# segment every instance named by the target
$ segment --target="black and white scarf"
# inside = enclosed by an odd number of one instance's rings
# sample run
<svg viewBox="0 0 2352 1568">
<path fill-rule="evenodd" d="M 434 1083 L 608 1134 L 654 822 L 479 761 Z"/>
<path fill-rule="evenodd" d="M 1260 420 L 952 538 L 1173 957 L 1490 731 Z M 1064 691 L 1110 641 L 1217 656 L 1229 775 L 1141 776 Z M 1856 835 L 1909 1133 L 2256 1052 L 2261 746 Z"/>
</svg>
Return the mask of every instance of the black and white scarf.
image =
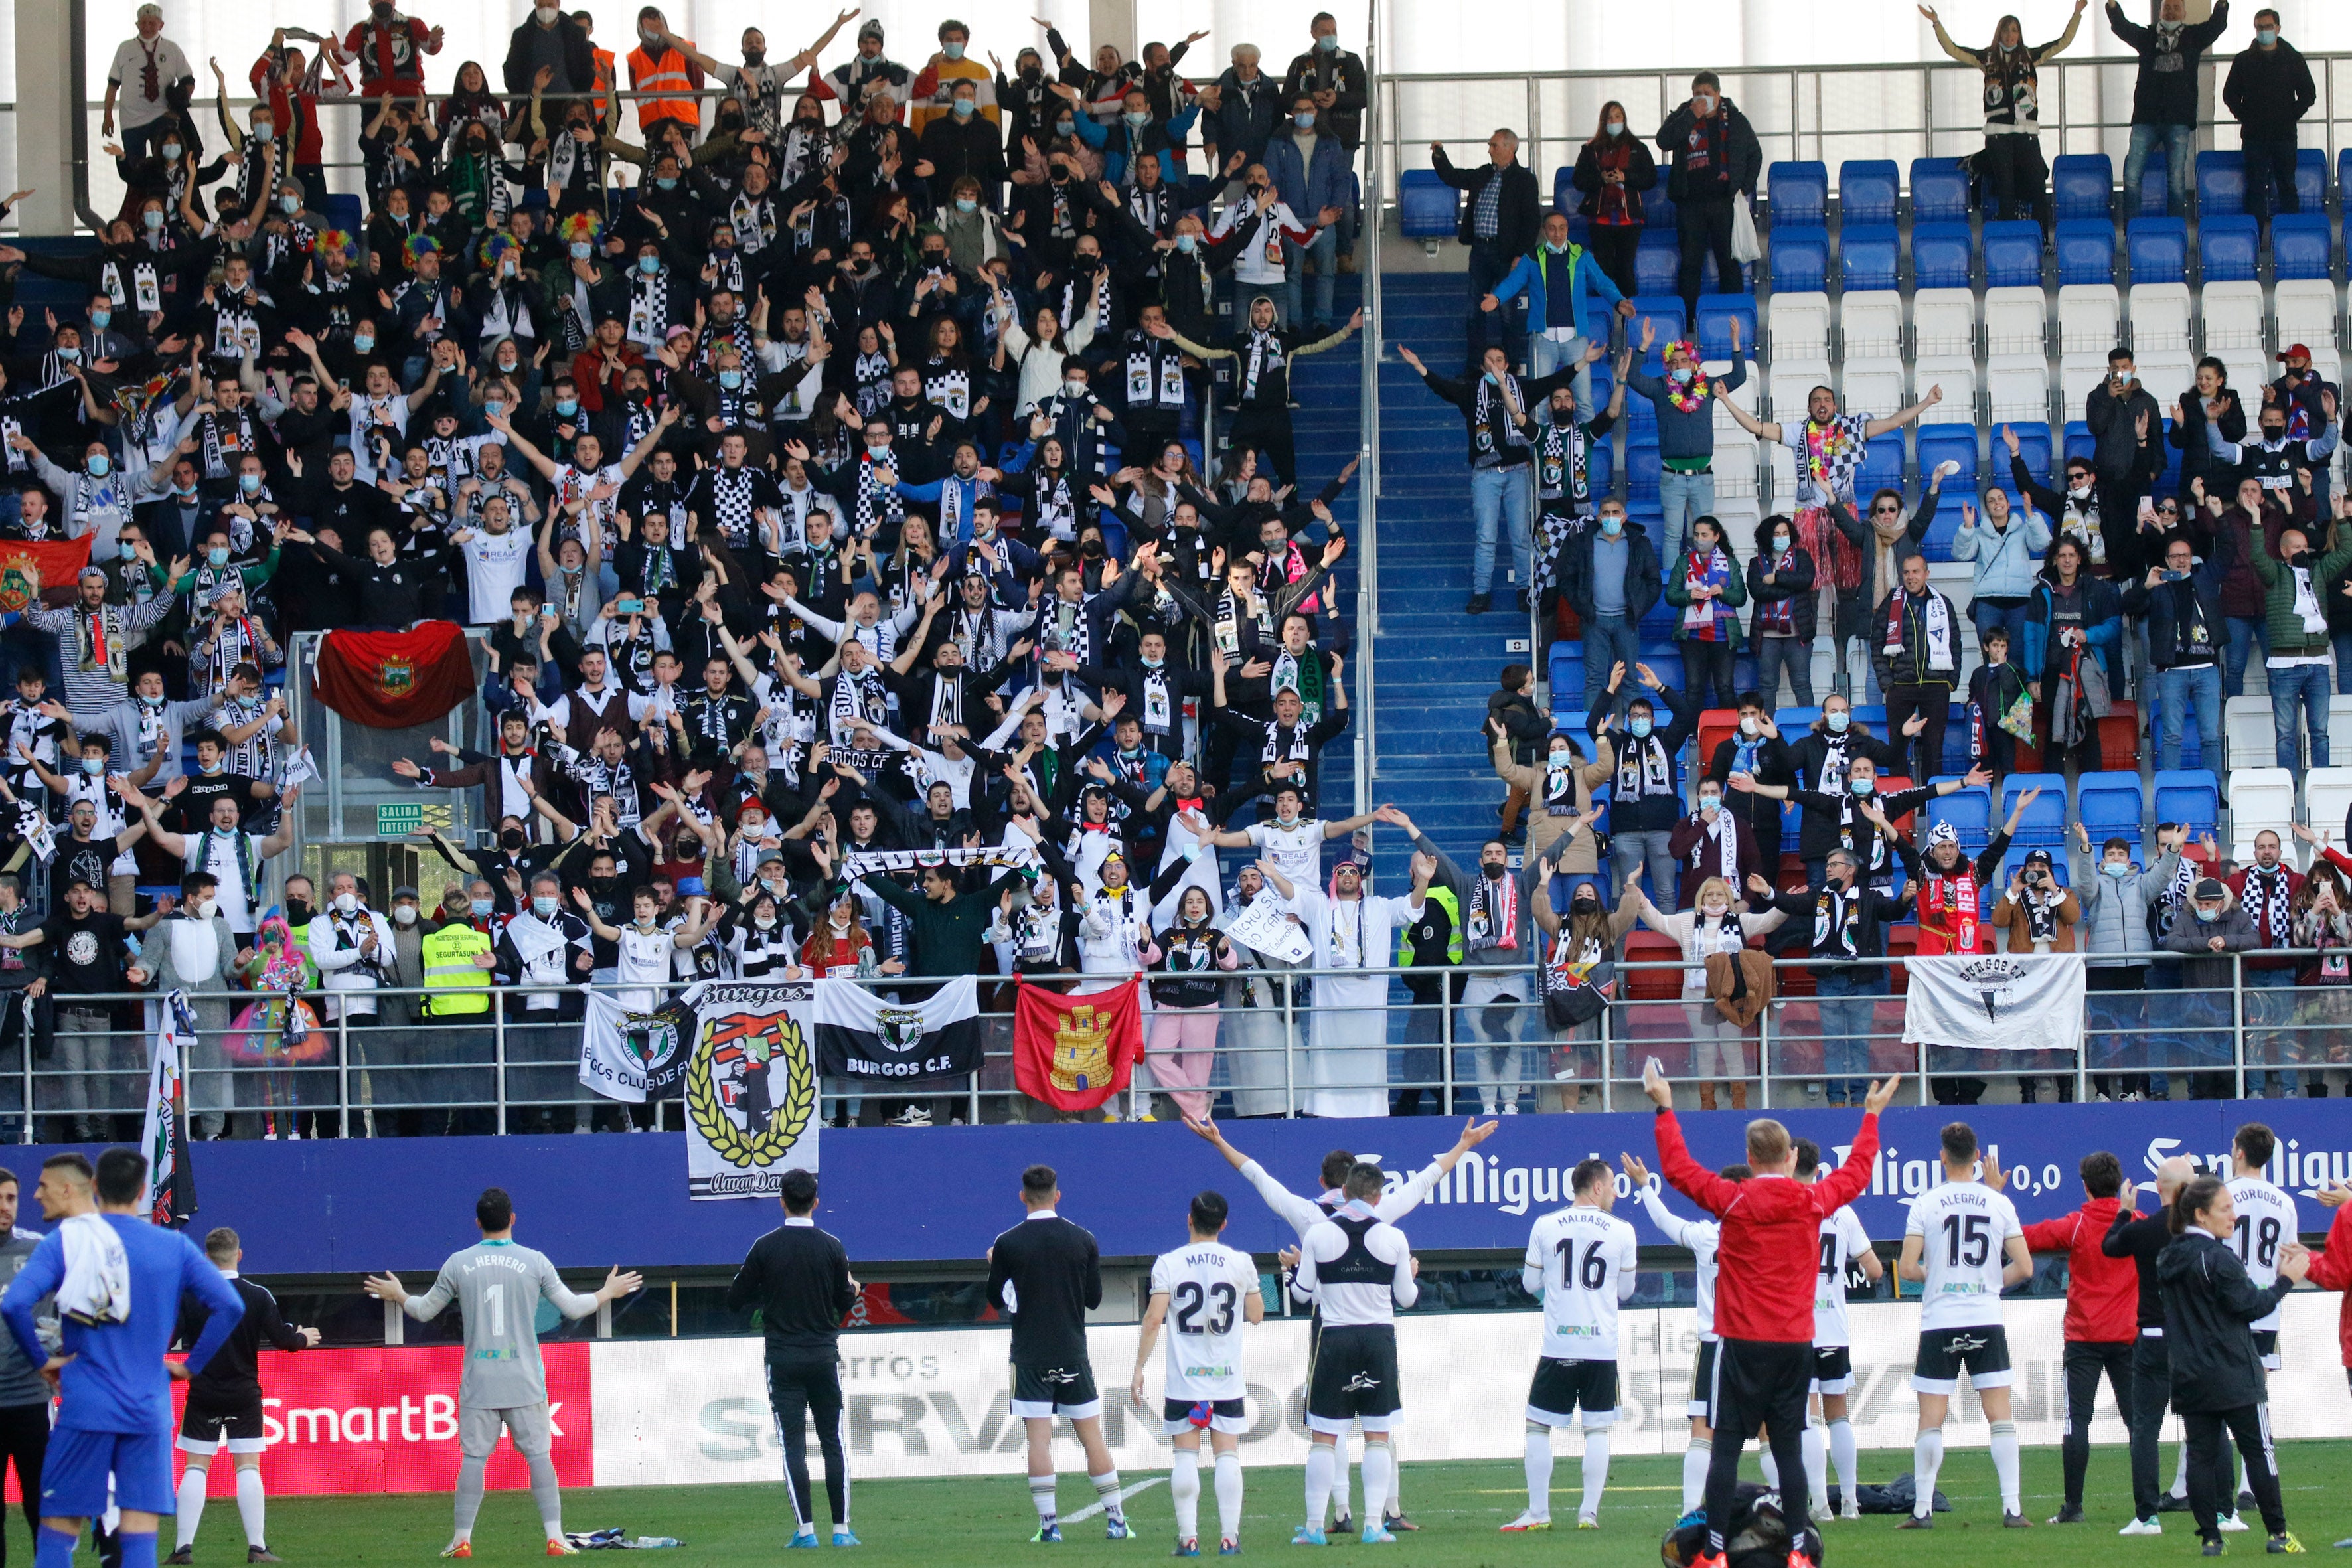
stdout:
<svg viewBox="0 0 2352 1568">
<path fill-rule="evenodd" d="M 1616 783 L 1616 799 L 1630 800 L 1673 794 L 1673 762 L 1654 730 L 1650 735 L 1638 737 L 1628 734 L 1621 743 Z"/>
<path fill-rule="evenodd" d="M 1256 400 L 1262 381 L 1281 374 L 1286 365 L 1286 348 L 1277 331 L 1252 327 L 1244 352 L 1244 383 L 1239 397 L 1244 402 Z"/>
<path fill-rule="evenodd" d="M 1692 849 L 1690 866 L 1694 872 L 1700 870 L 1711 838 L 1717 842 L 1720 862 L 1718 874 L 1735 891 L 1742 886 L 1742 868 L 1739 863 L 1738 838 L 1738 823 L 1727 810 L 1718 809 L 1711 821 L 1702 812 L 1696 820 L 1702 830 Z"/>
<path fill-rule="evenodd" d="M 933 359 L 923 372 L 926 398 L 946 409 L 951 418 L 961 422 L 970 416 L 971 379 L 967 370 L 946 359 Z"/>
<path fill-rule="evenodd" d="M 713 521 L 731 550 L 743 550 L 751 540 L 755 524 L 754 472 L 747 467 L 730 468 L 722 464 L 710 471 L 709 485 L 713 508 Z"/>
<path fill-rule="evenodd" d="M 894 487 L 885 487 L 878 480 L 880 467 L 869 454 L 858 458 L 856 495 L 853 509 L 852 528 L 859 535 L 872 534 L 885 521 L 894 527 L 904 521 L 904 503 Z"/>
<path fill-rule="evenodd" d="M 740 298 L 744 291 L 744 271 L 740 253 L 731 247 L 724 249 L 714 247 L 707 251 L 705 261 L 706 269 L 715 269 L 716 276 L 710 287 L 713 293 L 723 289 Z"/>
<path fill-rule="evenodd" d="M 1590 437 L 1585 426 L 1571 419 L 1564 423 L 1548 422 L 1540 426 L 1534 446 L 1538 500 L 1548 511 L 1561 510 L 1570 515 L 1582 515 L 1590 506 L 1589 470 Z"/>
<path fill-rule="evenodd" d="M 1811 952 L 1817 956 L 1827 954 L 1832 942 L 1847 959 L 1859 957 L 1859 921 L 1864 889 L 1857 883 L 1842 889 L 1825 885 L 1817 894 Z"/>
<path fill-rule="evenodd" d="M 756 195 L 740 192 L 729 205 L 728 221 L 736 239 L 738 254 L 755 257 L 773 241 L 778 232 L 777 209 L 772 193 Z"/>
<path fill-rule="evenodd" d="M 2283 864 L 2265 870 L 2257 864 L 2245 871 L 2241 902 L 2255 921 L 2264 946 L 2289 946 L 2293 929 L 2291 910 L 2291 874 Z"/>
<path fill-rule="evenodd" d="M 1045 600 L 1039 607 L 1035 627 L 1039 657 L 1049 651 L 1066 652 L 1076 657 L 1081 666 L 1093 664 L 1092 621 L 1084 600 L 1075 604 L 1055 597 Z"/>
<path fill-rule="evenodd" d="M 852 399 L 861 418 L 870 418 L 890 400 L 893 368 L 886 353 L 856 354 L 851 368 Z"/>
<path fill-rule="evenodd" d="M 1110 325 L 1111 312 L 1110 274 L 1108 266 L 1098 266 L 1094 275 L 1095 282 L 1091 290 L 1083 289 L 1080 279 L 1075 276 L 1065 284 L 1059 314 L 1066 333 L 1074 329 L 1080 318 L 1082 309 L 1090 319 L 1095 332 L 1106 332 Z"/>
<path fill-rule="evenodd" d="M 626 320 L 626 339 L 644 347 L 649 353 L 656 351 L 664 344 L 668 325 L 668 270 L 666 267 L 650 275 L 635 268 L 631 274 L 631 300 Z"/>
<path fill-rule="evenodd" d="M 1181 412 L 1185 405 L 1186 389 L 1181 353 L 1171 344 L 1145 334 L 1130 333 L 1125 363 L 1127 406 L 1131 412 L 1149 408 L 1170 413 Z"/>
<path fill-rule="evenodd" d="M 845 748 L 855 729 L 861 726 L 878 731 L 887 726 L 887 689 L 877 670 L 870 667 L 859 672 L 837 671 L 831 684 L 827 709 L 833 745 Z"/>
<path fill-rule="evenodd" d="M 156 314 L 163 310 L 160 272 L 153 260 L 142 257 L 127 266 L 111 258 L 102 263 L 100 274 L 100 286 L 117 309 L 133 308 L 142 315 Z"/>
<path fill-rule="evenodd" d="M 1485 948 L 1516 951 L 1518 946 L 1519 890 L 1516 880 L 1507 870 L 1500 878 L 1482 873 L 1475 880 L 1464 932 L 1465 949 L 1473 951 Z"/>
<path fill-rule="evenodd" d="M 1262 763 L 1269 765 L 1278 763 L 1293 761 L 1305 763 L 1313 761 L 1313 750 L 1307 738 L 1308 726 L 1304 723 L 1286 726 L 1276 721 L 1263 721 L 1265 733 L 1260 754 Z"/>
<path fill-rule="evenodd" d="M 234 478 L 236 462 L 242 456 L 257 451 L 257 427 L 248 406 L 242 406 L 233 413 L 217 410 L 201 416 L 199 427 L 200 445 L 204 455 L 206 479 L 217 480 Z"/>
<path fill-rule="evenodd" d="M 1511 447 L 1526 448 L 1529 445 L 1527 436 L 1508 416 L 1509 407 L 1526 408 L 1525 394 L 1517 376 L 1506 371 L 1501 384 L 1482 374 L 1475 384 L 1472 435 L 1475 458 L 1482 461 L 1498 457 Z M 1508 386 L 1509 399 L 1503 397 L 1503 387 Z"/>
<path fill-rule="evenodd" d="M 1035 475 L 1032 496 L 1035 516 L 1034 526 L 1038 534 L 1066 542 L 1076 539 L 1076 502 L 1069 470 L 1040 470 Z"/>
</svg>

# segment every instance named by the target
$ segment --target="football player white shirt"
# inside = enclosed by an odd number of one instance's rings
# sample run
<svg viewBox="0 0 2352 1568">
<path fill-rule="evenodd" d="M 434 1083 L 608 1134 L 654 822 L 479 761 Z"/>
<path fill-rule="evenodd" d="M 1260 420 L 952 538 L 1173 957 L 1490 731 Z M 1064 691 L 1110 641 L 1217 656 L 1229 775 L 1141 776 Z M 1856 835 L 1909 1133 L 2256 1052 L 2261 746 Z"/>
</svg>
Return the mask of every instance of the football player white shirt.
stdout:
<svg viewBox="0 0 2352 1568">
<path fill-rule="evenodd" d="M 2000 1324 L 2003 1320 L 2000 1300 L 2007 1238 L 2022 1234 L 2014 1206 L 2006 1196 L 1977 1181 L 1942 1183 L 1912 1200 L 1905 1235 L 1923 1237 L 1922 1259 L 1927 1276 L 1923 1291 L 1922 1331 Z"/>
<path fill-rule="evenodd" d="M 1195 1403 L 1241 1399 L 1247 1394 L 1241 1358 L 1247 1298 L 1260 1289 L 1258 1269 L 1249 1256 L 1219 1241 L 1195 1241 L 1158 1257 L 1150 1273 L 1150 1293 L 1170 1297 L 1165 1318 L 1165 1399 Z"/>
<path fill-rule="evenodd" d="M 1246 830 L 1251 840 L 1286 879 L 1300 889 L 1315 889 L 1321 884 L 1320 865 L 1325 824 L 1308 816 L 1286 828 L 1276 818 L 1255 824 Z"/>
<path fill-rule="evenodd" d="M 1821 1222 L 1813 1341 L 1816 1347 L 1843 1347 L 1851 1345 L 1846 1294 L 1846 1279 L 1849 1267 L 1855 1257 L 1871 1249 L 1868 1235 L 1850 1205 Z"/>
<path fill-rule="evenodd" d="M 1702 1342 L 1717 1340 L 1714 1325 L 1715 1291 L 1718 1269 L 1719 1224 L 1712 1219 L 1685 1220 L 1666 1207 L 1654 1186 L 1646 1185 L 1637 1191 L 1647 1215 L 1670 1241 L 1692 1252 L 1696 1262 L 1696 1326 Z"/>
<path fill-rule="evenodd" d="M 1570 1361 L 1616 1361 L 1619 1352 L 1619 1306 L 1634 1286 L 1638 1245 L 1633 1226 L 1596 1205 L 1578 1205 L 1540 1215 L 1532 1227 L 1523 1264 L 1523 1282 L 1531 1294 L 1540 1290 L 1544 1314 L 1543 1357 Z"/>
<path fill-rule="evenodd" d="M 2297 1239 L 2299 1226 L 2294 1197 L 2258 1174 L 2233 1177 L 2227 1184 L 2236 1214 L 2236 1227 L 2231 1242 L 2252 1286 L 2264 1289 L 2275 1282 L 2280 1247 Z M 2275 1331 L 2280 1326 L 2280 1309 L 2248 1325 L 2255 1332 Z"/>
</svg>

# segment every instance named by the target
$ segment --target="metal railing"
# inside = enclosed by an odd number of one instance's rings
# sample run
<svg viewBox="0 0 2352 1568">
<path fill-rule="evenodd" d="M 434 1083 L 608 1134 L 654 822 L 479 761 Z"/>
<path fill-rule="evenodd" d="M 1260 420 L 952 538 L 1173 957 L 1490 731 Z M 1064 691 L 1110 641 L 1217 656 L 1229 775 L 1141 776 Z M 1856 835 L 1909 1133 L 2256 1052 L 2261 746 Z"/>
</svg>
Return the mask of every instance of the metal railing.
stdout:
<svg viewBox="0 0 2352 1568">
<path fill-rule="evenodd" d="M 1499 126 L 1521 135 L 1520 162 L 1537 173 L 1548 201 L 1552 170 L 1573 162 L 1579 148 L 1595 133 L 1601 105 L 1612 99 L 1625 105 L 1630 132 L 1648 137 L 1686 97 L 1696 70 L 1717 68 L 1725 95 L 1750 120 L 1768 161 L 1811 159 L 1828 163 L 1833 188 L 1841 161 L 1893 158 L 1906 172 L 1912 157 L 1962 156 L 1983 145 L 1979 79 L 1957 62 L 1942 58 L 1917 62 L 1725 68 L 1697 60 L 1682 68 L 1373 75 L 1371 93 L 1386 145 L 1366 174 L 1368 201 L 1393 201 L 1399 172 L 1428 167 L 1431 142 L 1474 149 L 1482 162 L 1485 140 Z M 2120 170 L 2128 138 L 2137 56 L 2063 56 L 2042 67 L 2041 123 L 2047 155 L 2105 152 Z M 2303 123 L 2307 144 L 2317 132 L 2332 169 L 2337 151 L 2352 143 L 2352 53 L 2307 53 L 2320 97 Z M 2199 150 L 2235 149 L 2236 123 L 2214 113 L 2227 58 L 2202 66 Z"/>
<path fill-rule="evenodd" d="M 2081 1054 L 1992 1052 L 1904 1042 L 1898 959 L 1861 959 L 1836 967 L 1865 980 L 1860 992 L 1777 995 L 1752 1028 L 1735 1028 L 1706 1000 L 1679 994 L 1685 966 L 1670 961 L 1620 963 L 1615 999 L 1590 1024 L 1564 1032 L 1546 1026 L 1531 971 L 1462 968 L 1365 971 L 1244 969 L 1228 975 L 1210 1059 L 1181 1058 L 1160 1027 L 1189 1016 L 1164 1008 L 1145 1014 L 1146 1074 L 1106 1109 L 1112 1117 L 1150 1115 L 1156 1098 L 1230 1100 L 1236 1116 L 1385 1115 L 1407 1094 L 1438 1110 L 1612 1110 L 1641 1104 L 1638 1079 L 1654 1058 L 1685 1104 L 1792 1108 L 1859 1100 L 1865 1079 L 1895 1071 L 1913 1078 L 1905 1097 L 1920 1104 L 1973 1100 L 1991 1082 L 2018 1084 L 2021 1096 L 2225 1099 L 2323 1084 L 2340 1094 L 2352 1076 L 2352 986 L 2292 985 L 2294 970 L 2262 969 L 2264 960 L 2318 953 L 2233 955 L 2228 988 L 2093 991 L 2085 1000 L 2085 1048 Z M 252 993 L 194 993 L 198 1040 L 184 1065 L 196 1137 L 353 1137 L 679 1126 L 677 1111 L 605 1100 L 578 1081 L 582 1024 L 539 1020 L 520 989 L 480 991 L 487 1011 L 437 1019 L 424 1014 L 422 989 L 306 993 L 339 1016 L 322 1023 L 325 1048 L 308 1061 L 255 1061 L 271 1030 Z M 56 1026 L 47 1047 L 26 1055 L 18 1008 L 0 1006 L 0 1141 L 33 1142 L 135 1136 L 153 1028 L 122 1028 L 122 1012 L 152 997 L 51 995 Z M 820 1112 L 839 1124 L 919 1101 L 937 1121 L 1005 1122 L 1055 1118 L 1013 1087 L 1011 980 L 982 975 L 982 1068 L 962 1081 L 916 1085 L 825 1078 Z M 1320 979 L 1381 982 L 1377 1000 L 1319 996 Z M 1119 974 L 1030 977 L 1029 984 L 1105 985 Z M 1784 988 L 1813 967 L 1802 958 L 1774 961 Z M 910 977 L 861 980 L 883 993 L 923 985 Z M 661 987 L 593 985 L 606 994 L 683 990 L 685 981 Z M 374 1003 L 373 1016 L 343 1010 L 353 996 Z"/>
<path fill-rule="evenodd" d="M 1354 741 L 1354 815 L 1372 810 L 1374 773 L 1379 760 L 1376 691 L 1379 630 L 1379 500 L 1381 483 L 1380 365 L 1385 344 L 1381 267 L 1381 227 L 1376 198 L 1358 216 L 1357 253 L 1365 320 L 1360 348 L 1361 371 L 1359 401 L 1360 467 L 1358 477 L 1356 693 L 1352 700 L 1360 716 Z M 1365 191 L 1377 194 L 1382 187 L 1381 100 L 1378 92 L 1370 93 L 1361 126 Z M 1367 0 L 1364 58 L 1369 81 L 1379 79 L 1380 0 Z"/>
</svg>

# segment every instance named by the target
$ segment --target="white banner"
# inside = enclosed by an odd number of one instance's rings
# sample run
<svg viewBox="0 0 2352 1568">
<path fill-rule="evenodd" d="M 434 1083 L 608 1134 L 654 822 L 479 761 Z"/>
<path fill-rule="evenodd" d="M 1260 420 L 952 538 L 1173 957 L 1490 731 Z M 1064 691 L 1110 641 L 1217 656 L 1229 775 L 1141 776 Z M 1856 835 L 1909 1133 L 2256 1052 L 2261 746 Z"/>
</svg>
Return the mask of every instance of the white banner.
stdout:
<svg viewBox="0 0 2352 1568">
<path fill-rule="evenodd" d="M 151 1010 L 161 1016 L 152 1047 L 140 1148 L 148 1161 L 143 1207 L 152 1223 L 166 1227 L 187 1223 L 196 1207 L 194 1176 L 188 1160 L 184 1064 L 196 1039 L 194 1020 L 184 990 L 173 990 Z"/>
<path fill-rule="evenodd" d="M 1226 930 L 1226 936 L 1262 954 L 1287 963 L 1303 963 L 1312 955 L 1312 944 L 1302 927 L 1287 919 L 1287 905 L 1272 889 L 1265 889 L 1237 914 Z"/>
<path fill-rule="evenodd" d="M 592 991 L 586 999 L 578 1082 L 608 1099 L 631 1103 L 677 1097 L 691 1062 L 688 1048 L 696 1037 L 700 985 L 667 1000 L 652 1013 L 630 1010 L 607 993 Z"/>
<path fill-rule="evenodd" d="M 2082 1047 L 2086 968 L 2083 954 L 1951 954 L 1906 959 L 1907 984 L 1904 1042 L 1992 1050 L 2053 1050 L 2074 1053 Z"/>
<path fill-rule="evenodd" d="M 709 983 L 698 990 L 698 1016 L 684 1079 L 690 1198 L 775 1197 L 782 1173 L 793 1168 L 818 1169 L 817 1072 L 813 1046 L 811 983 Z"/>
<path fill-rule="evenodd" d="M 591 1344 L 596 1485 L 614 1486 L 771 1481 L 782 1474 L 774 1426 L 764 1394 L 761 1339 L 610 1340 Z M 848 1457 L 854 1479 L 1014 1474 L 1020 1463 L 1020 1426 L 1008 1413 L 1008 1331 L 994 1326 L 943 1330 L 850 1330 L 839 1342 Z M 1517 1459 L 1522 1454 L 1521 1381 L 1532 1375 L 1542 1336 L 1539 1312 L 1409 1315 L 1397 1324 L 1404 1415 L 1399 1448 L 1407 1460 Z M 1611 1433 L 1612 1452 L 1674 1456 L 1688 1446 L 1687 1401 L 1698 1335 L 1690 1308 L 1621 1312 L 1621 1418 Z M 1854 1305 L 1851 1415 L 1863 1447 L 1907 1453 L 1916 1433 L 1916 1402 L 1908 1384 L 1917 1345 L 1916 1302 Z M 2297 1291 L 2283 1302 L 2281 1344 L 2296 1392 L 2271 1405 L 2273 1435 L 2284 1439 L 2352 1436 L 2352 1397 L 2338 1373 L 2335 1297 Z M 1297 1466 L 1307 1451 L 1302 1409 L 1307 1369 L 1306 1320 L 1275 1319 L 1247 1331 L 1243 1357 L 1251 1426 L 1242 1443 L 1246 1466 Z M 2065 1420 L 2062 1300 L 2006 1302 L 2003 1312 L 2017 1378 L 2012 1405 L 2021 1440 L 2033 1446 L 2059 1443 Z M 1147 1412 L 1127 1394 L 1138 1331 L 1132 1323 L 1088 1330 L 1090 1358 L 1105 1406 L 1104 1436 L 1122 1469 L 1166 1469 L 1171 1449 L 1158 1433 L 1162 1355 L 1156 1352 L 1146 1372 Z M 1975 1473 L 1989 1486 L 1988 1426 L 1976 1396 L 1964 1385 L 1948 1415 L 1947 1476 Z M 2104 1382 L 2095 1408 L 2094 1442 L 2120 1447 L 2127 1437 Z M 1080 1469 L 1080 1453 L 1066 1424 L 1055 1431 L 1056 1459 L 1066 1471 Z M 1140 1275 L 1107 1282 L 1107 1290 L 1142 1289 Z"/>
</svg>

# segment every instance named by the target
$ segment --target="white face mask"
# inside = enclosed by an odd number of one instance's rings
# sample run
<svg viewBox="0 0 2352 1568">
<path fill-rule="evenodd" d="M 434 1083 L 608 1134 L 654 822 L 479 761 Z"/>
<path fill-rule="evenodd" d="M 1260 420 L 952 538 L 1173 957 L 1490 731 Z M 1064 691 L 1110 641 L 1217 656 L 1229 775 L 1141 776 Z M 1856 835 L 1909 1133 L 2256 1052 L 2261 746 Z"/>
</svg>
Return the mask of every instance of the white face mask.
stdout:
<svg viewBox="0 0 2352 1568">
<path fill-rule="evenodd" d="M 347 916 L 355 912 L 359 906 L 359 900 L 354 894 L 346 892 L 335 896 L 332 901 L 334 909 L 339 912 Z"/>
<path fill-rule="evenodd" d="M 1719 920 L 1727 915 L 1729 905 L 1718 900 L 1706 901 L 1702 906 L 1703 912 L 1707 918 Z"/>
<path fill-rule="evenodd" d="M 405 927 L 415 924 L 417 919 L 417 910 L 415 905 L 404 903 L 395 906 L 393 911 L 393 919 L 396 924 Z"/>
<path fill-rule="evenodd" d="M 1761 723 L 1753 717 L 1744 717 L 1739 721 L 1739 730 L 1742 735 L 1753 739 L 1761 733 Z"/>
<path fill-rule="evenodd" d="M 215 900 L 208 898 L 196 901 L 192 907 L 192 911 L 197 920 L 210 920 L 216 907 Z"/>
</svg>

